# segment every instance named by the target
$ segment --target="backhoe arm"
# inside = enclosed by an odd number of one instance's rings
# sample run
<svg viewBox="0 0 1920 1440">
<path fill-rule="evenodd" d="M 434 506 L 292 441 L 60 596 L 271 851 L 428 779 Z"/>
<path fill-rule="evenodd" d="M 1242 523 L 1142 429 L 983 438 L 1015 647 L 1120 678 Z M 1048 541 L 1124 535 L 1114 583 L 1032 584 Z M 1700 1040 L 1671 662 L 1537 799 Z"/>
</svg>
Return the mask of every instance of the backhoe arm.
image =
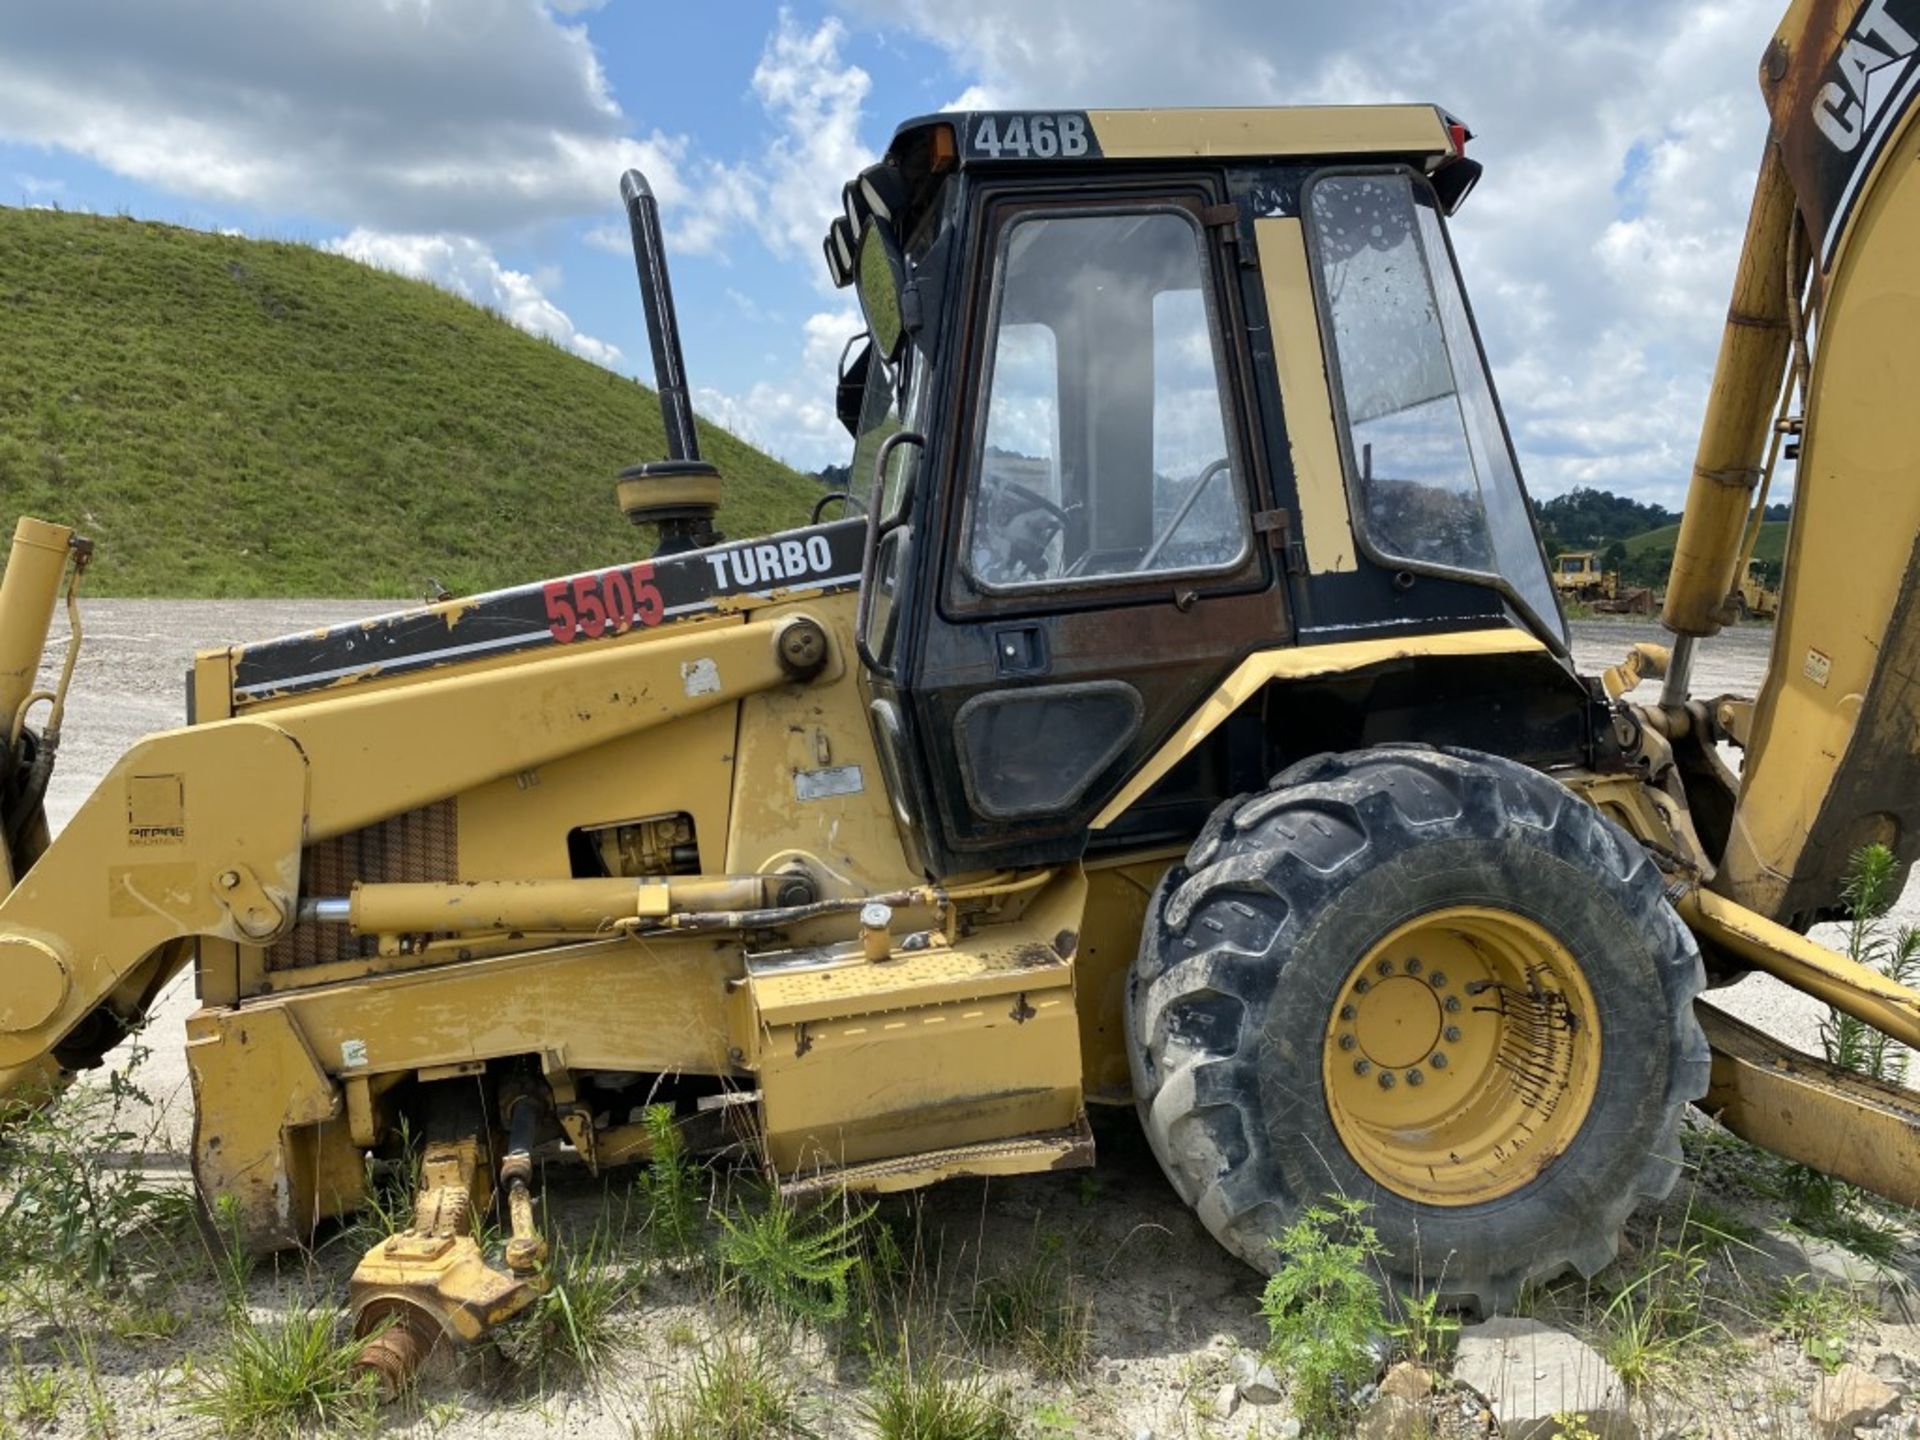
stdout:
<svg viewBox="0 0 1920 1440">
<path fill-rule="evenodd" d="M 1904 863 L 1920 857 L 1920 614 L 1920 405 L 1920 277 L 1920 0 L 1797 0 L 1762 59 L 1760 82 L 1773 118 L 1663 613 L 1680 638 L 1665 700 L 1682 699 L 1692 639 L 1718 631 L 1755 516 L 1747 508 L 1766 468 L 1770 421 L 1785 379 L 1805 409 L 1782 411 L 1782 438 L 1800 443 L 1782 598 L 1767 678 L 1755 701 L 1740 789 L 1713 888 L 1760 914 L 1798 928 L 1835 912 L 1850 855 L 1869 840 L 1889 844 Z"/>
</svg>

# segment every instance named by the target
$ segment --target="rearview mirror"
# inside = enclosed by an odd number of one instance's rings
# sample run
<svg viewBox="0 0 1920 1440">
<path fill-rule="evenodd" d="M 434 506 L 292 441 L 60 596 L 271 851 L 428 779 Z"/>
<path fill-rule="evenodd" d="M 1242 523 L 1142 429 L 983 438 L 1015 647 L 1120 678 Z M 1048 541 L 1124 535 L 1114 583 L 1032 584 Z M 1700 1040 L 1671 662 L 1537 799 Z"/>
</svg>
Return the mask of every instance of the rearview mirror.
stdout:
<svg viewBox="0 0 1920 1440">
<path fill-rule="evenodd" d="M 856 263 L 856 288 L 875 348 L 882 359 L 890 363 L 898 357 L 907 330 L 903 303 L 905 283 L 904 259 L 897 241 L 885 227 L 869 217 L 861 232 Z"/>
<path fill-rule="evenodd" d="M 836 387 L 836 417 L 851 436 L 858 437 L 873 346 L 865 335 L 857 335 L 851 338 L 843 354 Z M 858 349 L 849 365 L 847 357 L 857 344 Z"/>
</svg>

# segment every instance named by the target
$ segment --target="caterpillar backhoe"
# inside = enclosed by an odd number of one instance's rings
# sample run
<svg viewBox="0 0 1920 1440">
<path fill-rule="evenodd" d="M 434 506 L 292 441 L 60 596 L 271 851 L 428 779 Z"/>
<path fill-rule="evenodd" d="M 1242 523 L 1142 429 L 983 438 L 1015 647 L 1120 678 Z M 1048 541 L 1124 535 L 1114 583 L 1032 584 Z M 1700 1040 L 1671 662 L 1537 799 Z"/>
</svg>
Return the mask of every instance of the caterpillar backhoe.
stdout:
<svg viewBox="0 0 1920 1440">
<path fill-rule="evenodd" d="M 647 1153 L 646 1105 L 669 1104 L 692 1145 L 741 1146 L 794 1198 L 1091 1165 L 1090 1105 L 1134 1106 L 1168 1179 L 1225 1247 L 1259 1268 L 1300 1208 L 1336 1191 L 1367 1201 L 1397 1281 L 1496 1309 L 1532 1277 L 1605 1266 L 1629 1212 L 1676 1182 L 1682 1112 L 1696 1102 L 1759 1143 L 1905 1202 L 1920 1200 L 1920 1100 L 1784 1051 L 1700 998 L 1758 968 L 1913 1045 L 1920 997 L 1804 937 L 1838 910 L 1848 856 L 1867 840 L 1920 850 L 1920 628 L 1914 579 L 1920 523 L 1920 0 L 1795 0 L 1760 67 L 1771 122 L 1663 613 L 1672 646 L 1642 645 L 1599 678 L 1579 674 L 1450 244 L 1447 222 L 1480 177 L 1465 125 L 1438 107 L 941 113 L 902 124 L 884 158 L 848 183 L 824 256 L 868 323 L 838 382 L 857 484 L 790 533 L 730 542 L 712 530 L 721 476 L 698 456 L 653 199 L 637 174 L 624 182 L 671 455 L 618 478 L 620 508 L 659 537 L 649 559 L 196 657 L 185 724 L 132 748 L 56 837 L 42 815 L 66 683 L 35 689 L 52 611 L 90 553 L 64 526 L 22 520 L 0 591 L 0 713 L 11 720 L 0 784 L 0 1090 L 46 1099 L 125 1036 L 170 977 L 191 966 L 200 1006 L 187 1023 L 197 1183 L 263 1248 L 295 1244 L 366 1202 L 367 1156 L 425 1136 L 414 1224 L 367 1253 L 350 1286 L 371 1364 L 393 1380 L 516 1313 L 545 1283 L 535 1163 L 566 1156 L 596 1171 Z M 1783 445 L 1800 446 L 1785 588 L 1766 682 L 1753 697 L 1692 695 L 1693 648 L 1727 622 Z M 497 1204 L 511 1238 L 497 1259 L 480 1248 L 479 1220 Z"/>
</svg>

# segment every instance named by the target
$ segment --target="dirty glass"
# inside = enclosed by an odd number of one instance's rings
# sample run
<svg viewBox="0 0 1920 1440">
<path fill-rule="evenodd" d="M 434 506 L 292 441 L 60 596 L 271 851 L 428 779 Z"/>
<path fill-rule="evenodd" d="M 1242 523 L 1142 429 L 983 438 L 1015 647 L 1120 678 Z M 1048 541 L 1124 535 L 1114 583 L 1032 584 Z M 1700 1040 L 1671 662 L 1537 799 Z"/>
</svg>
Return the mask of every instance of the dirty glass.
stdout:
<svg viewBox="0 0 1920 1440">
<path fill-rule="evenodd" d="M 1232 567 L 1247 553 L 1246 509 L 1230 457 L 1222 364 L 1199 230 L 1183 211 L 1024 216 L 1007 226 L 996 275 L 990 368 L 973 478 L 967 555 L 973 578 L 993 589 Z"/>
<path fill-rule="evenodd" d="M 1564 634 L 1515 465 L 1436 210 L 1404 174 L 1323 176 L 1310 187 L 1309 223 L 1323 291 L 1355 485 L 1357 516 L 1373 548 L 1384 558 L 1413 566 L 1504 578 L 1537 620 Z"/>
</svg>

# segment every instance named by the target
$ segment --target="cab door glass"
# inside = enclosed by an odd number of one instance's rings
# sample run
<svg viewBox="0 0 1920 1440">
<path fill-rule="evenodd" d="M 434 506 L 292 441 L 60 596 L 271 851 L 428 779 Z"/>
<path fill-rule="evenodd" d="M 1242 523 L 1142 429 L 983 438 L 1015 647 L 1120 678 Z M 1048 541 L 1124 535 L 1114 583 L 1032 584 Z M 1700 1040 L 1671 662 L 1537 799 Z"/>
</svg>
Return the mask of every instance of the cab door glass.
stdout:
<svg viewBox="0 0 1920 1440">
<path fill-rule="evenodd" d="M 1225 372 L 1202 235 L 1191 214 L 1175 207 L 1018 216 L 1002 231 L 991 316 L 990 366 L 972 473 L 966 553 L 971 577 L 988 591 L 1231 569 L 1248 553 L 1247 515 L 1232 459 Z"/>
<path fill-rule="evenodd" d="M 1309 222 L 1337 391 L 1345 425 L 1354 507 L 1363 537 L 1381 559 L 1418 568 L 1502 579 L 1536 620 L 1565 637 L 1516 466 L 1431 193 L 1405 174 L 1333 174 L 1316 177 L 1308 191 Z"/>
</svg>

